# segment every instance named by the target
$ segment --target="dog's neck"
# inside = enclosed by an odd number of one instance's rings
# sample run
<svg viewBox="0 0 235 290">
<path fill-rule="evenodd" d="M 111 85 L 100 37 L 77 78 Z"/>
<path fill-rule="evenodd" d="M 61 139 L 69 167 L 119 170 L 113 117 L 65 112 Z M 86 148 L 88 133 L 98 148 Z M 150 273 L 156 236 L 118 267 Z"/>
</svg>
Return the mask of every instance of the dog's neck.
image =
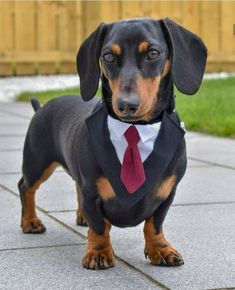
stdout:
<svg viewBox="0 0 235 290">
<path fill-rule="evenodd" d="M 147 122 L 145 121 L 140 121 L 134 123 L 136 124 L 148 124 L 155 123 L 161 121 L 164 111 L 167 111 L 169 114 L 173 112 L 175 108 L 175 99 L 174 88 L 172 78 L 170 74 L 167 75 L 167 76 L 163 78 L 161 82 L 160 87 L 157 98 L 156 108 L 155 109 L 154 116 L 151 120 Z M 110 116 L 116 119 L 118 119 L 112 108 L 112 92 L 110 88 L 109 83 L 106 77 L 102 75 L 101 79 L 102 81 L 102 88 L 101 86 L 102 94 L 102 100 L 106 106 L 108 112 Z"/>
</svg>

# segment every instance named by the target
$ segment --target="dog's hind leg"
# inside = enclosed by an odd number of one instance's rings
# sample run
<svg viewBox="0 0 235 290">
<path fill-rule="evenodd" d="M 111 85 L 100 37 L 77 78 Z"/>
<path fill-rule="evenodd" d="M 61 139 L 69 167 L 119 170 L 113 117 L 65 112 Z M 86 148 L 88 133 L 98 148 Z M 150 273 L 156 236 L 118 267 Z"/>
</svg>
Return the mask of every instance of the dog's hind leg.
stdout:
<svg viewBox="0 0 235 290">
<path fill-rule="evenodd" d="M 18 187 L 19 189 L 22 206 L 22 210 L 21 227 L 24 233 L 41 233 L 45 232 L 46 228 L 37 216 L 35 208 L 35 195 L 36 191 L 42 183 L 48 179 L 50 175 L 54 172 L 55 168 L 60 164 L 56 162 L 52 162 L 46 166 L 41 166 L 36 167 L 38 172 L 33 171 L 32 168 L 26 166 L 26 161 L 23 167 L 23 176 L 18 183 Z M 31 162 L 35 162 L 35 160 L 31 160 Z M 34 176 L 32 176 L 32 172 L 34 172 Z M 37 164 L 33 165 L 37 166 Z"/>
<path fill-rule="evenodd" d="M 86 218 L 84 214 L 84 212 L 82 208 L 82 198 L 81 191 L 80 187 L 78 183 L 76 183 L 77 199 L 78 204 L 77 215 L 76 221 L 77 225 L 83 226 L 87 226 L 88 225 L 87 222 Z"/>
</svg>

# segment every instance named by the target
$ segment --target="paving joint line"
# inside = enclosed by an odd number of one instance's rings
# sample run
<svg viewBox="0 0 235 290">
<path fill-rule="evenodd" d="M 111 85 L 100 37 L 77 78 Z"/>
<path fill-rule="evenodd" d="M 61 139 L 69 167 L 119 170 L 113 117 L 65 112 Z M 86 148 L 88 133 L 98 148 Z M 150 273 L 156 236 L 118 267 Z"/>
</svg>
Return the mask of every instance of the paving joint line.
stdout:
<svg viewBox="0 0 235 290">
<path fill-rule="evenodd" d="M 118 256 L 115 256 L 118 261 L 123 263 L 130 268 L 135 271 L 144 276 L 150 281 L 159 287 L 164 290 L 171 290 L 171 289 L 167 287 L 162 283 L 157 280 L 156 280 L 144 272 L 137 268 L 131 264 L 127 262 L 123 259 Z"/>
<path fill-rule="evenodd" d="M 49 210 L 46 212 L 50 214 L 51 212 L 52 214 L 55 213 L 69 213 L 72 212 L 70 213 L 74 212 L 72 213 L 76 212 L 76 209 L 71 210 L 73 209 L 69 210 Z"/>
<path fill-rule="evenodd" d="M 22 119 L 21 122 L 11 122 L 13 121 L 9 122 L 4 121 L 6 122 L 0 122 L 0 125 L 5 126 L 22 126 L 20 125 L 28 126 L 28 122 L 22 122 Z"/>
<path fill-rule="evenodd" d="M 21 171 L 17 171 L 5 172 L 1 172 L 0 170 L 0 176 L 3 175 L 19 175 L 23 173 Z M 62 169 L 58 169 L 54 172 L 55 174 L 60 173 L 60 174 L 63 173 L 67 173 Z M 68 174 L 65 175 L 70 176 Z M 0 151 L 1 153 L 1 149 Z"/>
<path fill-rule="evenodd" d="M 157 280 L 156 280 L 139 269 L 134 266 L 130 264 L 120 257 L 116 255 L 115 254 L 116 259 L 122 262 L 126 266 L 136 272 L 137 272 L 143 276 L 155 285 L 156 285 L 162 289 L 165 290 L 171 290 L 163 284 Z M 86 237 L 82 234 L 76 230 L 64 223 L 59 220 L 50 214 L 40 207 L 36 206 L 37 210 L 38 210 L 46 215 L 52 219 L 57 222 L 64 227 L 69 230 L 76 234 L 83 239 L 86 240 Z M 13 195 L 18 198 L 20 198 L 20 196 L 13 191 L 1 184 L 0 185 L 1 187 L 12 194 Z"/>
<path fill-rule="evenodd" d="M 226 165 L 223 165 L 215 162 L 207 161 L 202 159 L 191 157 L 188 156 L 188 159 L 195 161 L 201 162 L 207 164 L 212 165 L 210 166 L 215 166 L 224 168 L 232 170 L 235 170 L 235 167 L 230 166 Z"/>
<path fill-rule="evenodd" d="M 19 175 L 23 173 L 21 172 L 0 172 L 0 176 L 3 175 Z"/>
<path fill-rule="evenodd" d="M 219 205 L 234 204 L 235 202 L 235 201 L 223 201 L 219 202 L 219 201 L 217 202 L 206 202 L 202 203 L 204 202 L 200 203 L 201 202 L 197 203 L 191 203 L 175 204 L 170 205 L 174 207 L 185 206 L 201 206 L 206 205 L 204 206 L 209 205 Z"/>
<path fill-rule="evenodd" d="M 85 241 L 80 243 L 67 244 L 55 245 L 42 246 L 28 247 L 20 247 L 14 248 L 0 249 L 0 253 L 3 252 L 11 251 L 24 250 L 40 249 L 53 248 L 59 248 L 66 247 L 79 246 L 86 245 Z"/>
<path fill-rule="evenodd" d="M 25 137 L 26 132 L 25 134 L 2 134 L 1 133 L 0 138 L 8 138 L 11 137 L 9 138 L 16 137 Z"/>
<path fill-rule="evenodd" d="M 209 288 L 205 290 L 235 290 L 235 287 L 227 287 L 223 288 Z"/>
<path fill-rule="evenodd" d="M 0 149 L 0 152 L 22 152 L 22 148 L 18 148 L 20 149 Z"/>
</svg>

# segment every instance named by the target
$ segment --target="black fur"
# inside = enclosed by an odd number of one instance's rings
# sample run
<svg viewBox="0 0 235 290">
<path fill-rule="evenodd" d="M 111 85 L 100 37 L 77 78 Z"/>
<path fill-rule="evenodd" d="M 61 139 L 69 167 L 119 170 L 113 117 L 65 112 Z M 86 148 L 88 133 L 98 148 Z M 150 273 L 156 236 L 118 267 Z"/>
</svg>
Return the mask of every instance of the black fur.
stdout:
<svg viewBox="0 0 235 290">
<path fill-rule="evenodd" d="M 35 112 L 39 110 L 41 107 L 40 103 L 39 102 L 36 98 L 31 98 L 31 103 L 33 108 Z"/>
</svg>

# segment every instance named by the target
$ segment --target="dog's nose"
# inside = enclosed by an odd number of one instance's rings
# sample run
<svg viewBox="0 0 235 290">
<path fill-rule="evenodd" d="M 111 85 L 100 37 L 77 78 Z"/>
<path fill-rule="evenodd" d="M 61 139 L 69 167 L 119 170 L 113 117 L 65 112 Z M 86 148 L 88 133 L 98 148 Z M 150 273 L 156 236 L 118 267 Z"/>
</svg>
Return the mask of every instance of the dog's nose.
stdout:
<svg viewBox="0 0 235 290">
<path fill-rule="evenodd" d="M 133 116 L 138 109 L 140 102 L 139 97 L 138 97 L 134 95 L 124 98 L 120 98 L 118 101 L 118 108 L 119 112 L 123 115 Z"/>
</svg>

